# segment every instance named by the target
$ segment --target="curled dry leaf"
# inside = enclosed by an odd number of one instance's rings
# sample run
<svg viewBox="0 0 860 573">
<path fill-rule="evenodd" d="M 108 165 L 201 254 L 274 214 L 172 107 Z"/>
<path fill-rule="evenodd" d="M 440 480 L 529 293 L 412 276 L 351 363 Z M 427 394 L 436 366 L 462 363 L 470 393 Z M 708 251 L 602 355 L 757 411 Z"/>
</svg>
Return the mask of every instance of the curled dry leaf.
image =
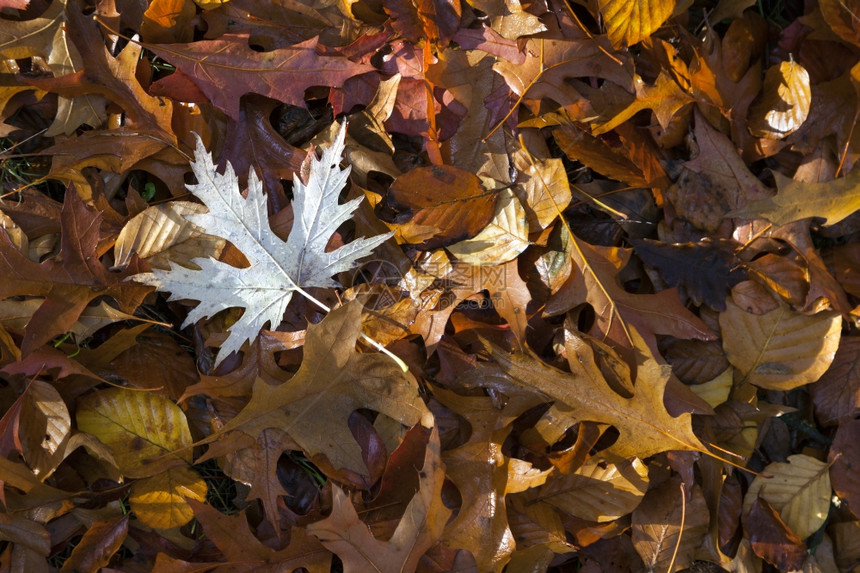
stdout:
<svg viewBox="0 0 860 573">
<path fill-rule="evenodd" d="M 842 321 L 836 312 L 824 312 L 811 316 L 798 313 L 782 302 L 775 310 L 759 315 L 746 312 L 728 298 L 726 311 L 720 314 L 720 324 L 723 334 L 723 345 L 729 361 L 737 368 L 742 379 L 758 387 L 777 390 L 788 390 L 818 380 L 831 364 L 839 344 Z"/>
<path fill-rule="evenodd" d="M 83 536 L 74 548 L 68 559 L 63 564 L 60 573 L 71 573 L 77 571 L 97 571 L 107 566 L 113 556 L 119 549 L 128 534 L 129 514 L 114 517 L 110 519 L 96 521 L 89 526 Z"/>
<path fill-rule="evenodd" d="M 812 99 L 809 74 L 801 65 L 792 60 L 769 68 L 766 73 L 761 95 L 753 104 L 749 112 L 749 129 L 753 135 L 770 139 L 780 139 L 798 130 L 806 120 L 809 113 Z"/>
<path fill-rule="evenodd" d="M 152 267 L 167 270 L 171 262 L 199 271 L 199 267 L 192 262 L 192 258 L 203 257 L 218 258 L 226 243 L 224 239 L 205 233 L 203 229 L 189 221 L 185 216 L 205 213 L 207 209 L 202 205 L 185 201 L 174 201 L 150 207 L 135 216 L 124 226 L 116 240 L 114 264 L 116 268 L 125 268 L 135 252 Z"/>
</svg>

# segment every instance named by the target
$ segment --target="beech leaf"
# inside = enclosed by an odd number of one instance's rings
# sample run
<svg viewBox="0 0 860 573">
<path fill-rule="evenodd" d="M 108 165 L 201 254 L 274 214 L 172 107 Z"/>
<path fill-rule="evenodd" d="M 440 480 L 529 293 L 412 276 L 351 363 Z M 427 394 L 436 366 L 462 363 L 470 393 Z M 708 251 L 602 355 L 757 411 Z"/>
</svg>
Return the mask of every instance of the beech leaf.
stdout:
<svg viewBox="0 0 860 573">
<path fill-rule="evenodd" d="M 746 312 L 731 300 L 727 299 L 727 310 L 720 314 L 720 323 L 723 333 L 723 345 L 729 361 L 738 369 L 746 381 L 759 387 L 776 390 L 789 390 L 817 380 L 825 372 L 832 362 L 839 344 L 842 319 L 836 312 L 824 312 L 809 316 L 795 312 L 782 303 L 772 311 L 759 315 Z"/>
<path fill-rule="evenodd" d="M 306 295 L 305 288 L 339 286 L 331 277 L 352 267 L 358 258 L 365 256 L 390 237 L 391 233 L 367 239 L 360 239 L 327 253 L 326 246 L 333 233 L 358 207 L 361 197 L 342 205 L 337 203 L 351 169 L 338 167 L 344 147 L 346 129 L 342 126 L 333 144 L 323 152 L 321 159 L 311 158 L 308 181 L 304 183 L 297 179 L 294 183 L 294 224 L 286 242 L 274 235 L 268 222 L 267 200 L 255 171 L 250 172 L 247 199 L 240 194 L 237 178 L 229 162 L 223 175 L 217 172 L 199 137 L 192 168 L 198 180 L 198 184 L 186 186 L 209 208 L 209 213 L 187 216 L 189 221 L 208 232 L 217 233 L 234 244 L 246 257 L 251 266 L 240 269 L 211 258 L 196 258 L 191 260 L 200 270 L 173 267 L 166 271 L 157 269 L 135 276 L 134 280 L 172 293 L 169 300 L 186 299 L 200 300 L 200 304 L 188 314 L 183 327 L 232 307 L 244 308 L 245 312 L 233 326 L 218 355 L 215 365 L 240 348 L 244 342 L 253 340 L 268 322 L 273 330 L 278 326 L 295 291 Z"/>
<path fill-rule="evenodd" d="M 597 5 L 603 17 L 608 37 L 614 47 L 619 48 L 633 45 L 647 38 L 661 26 L 671 16 L 675 6 L 675 0 L 600 0 Z"/>
<path fill-rule="evenodd" d="M 829 469 L 829 465 L 807 455 L 797 454 L 788 457 L 788 461 L 770 463 L 753 481 L 744 498 L 744 514 L 748 516 L 756 500 L 761 498 L 774 508 L 788 527 L 803 540 L 821 528 L 827 518 L 830 506 L 831 487 Z"/>
<path fill-rule="evenodd" d="M 749 123 L 750 132 L 757 137 L 772 139 L 780 139 L 798 130 L 808 117 L 812 99 L 809 74 L 803 67 L 794 61 L 781 63 L 768 69 L 760 97 L 753 104 L 750 110 Z"/>
</svg>

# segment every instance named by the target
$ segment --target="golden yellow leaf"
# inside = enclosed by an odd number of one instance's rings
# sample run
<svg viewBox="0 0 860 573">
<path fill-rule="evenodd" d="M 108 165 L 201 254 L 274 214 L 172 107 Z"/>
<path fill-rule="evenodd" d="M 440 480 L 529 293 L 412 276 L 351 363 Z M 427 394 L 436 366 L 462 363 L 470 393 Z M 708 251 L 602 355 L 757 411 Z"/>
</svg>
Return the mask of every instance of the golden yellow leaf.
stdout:
<svg viewBox="0 0 860 573">
<path fill-rule="evenodd" d="M 201 502 L 205 501 L 207 490 L 206 482 L 192 469 L 184 466 L 174 468 L 150 477 L 139 480 L 132 485 L 129 499 L 132 509 L 139 520 L 148 526 L 159 529 L 165 529 L 182 526 L 189 522 L 194 515 L 192 510 L 185 498 L 190 498 Z"/>
<path fill-rule="evenodd" d="M 729 367 L 724 371 L 713 379 L 703 383 L 690 386 L 690 389 L 697 395 L 708 403 L 711 407 L 715 407 L 723 403 L 728 399 L 733 383 L 733 368 Z"/>
<path fill-rule="evenodd" d="M 809 114 L 812 99 L 809 74 L 801 65 L 793 61 L 788 61 L 772 67 L 767 70 L 761 93 L 749 110 L 749 130 L 754 136 L 770 139 L 780 139 L 796 131 L 806 120 Z"/>
<path fill-rule="evenodd" d="M 179 407 L 167 398 L 153 393 L 133 391 L 117 388 L 108 388 L 78 399 L 77 425 L 80 430 L 94 435 L 103 443 L 109 447 L 122 473 L 129 477 L 145 477 L 165 468 L 163 464 L 153 464 L 152 461 L 176 450 L 186 447 L 192 443 L 189 427 L 185 415 Z M 185 449 L 173 455 L 173 460 L 191 461 L 191 449 Z"/>
<path fill-rule="evenodd" d="M 676 4 L 675 0 L 599 0 L 598 5 L 599 10 L 602 15 L 608 38 L 615 48 L 619 48 L 633 45 L 647 38 L 655 31 L 671 16 Z"/>
</svg>

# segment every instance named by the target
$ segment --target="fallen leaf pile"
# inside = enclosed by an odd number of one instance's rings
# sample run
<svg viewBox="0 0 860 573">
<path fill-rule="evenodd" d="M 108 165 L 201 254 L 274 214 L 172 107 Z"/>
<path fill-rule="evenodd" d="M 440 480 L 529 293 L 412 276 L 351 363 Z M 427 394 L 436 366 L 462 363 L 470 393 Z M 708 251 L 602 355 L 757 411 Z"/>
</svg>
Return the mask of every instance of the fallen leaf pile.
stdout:
<svg viewBox="0 0 860 573">
<path fill-rule="evenodd" d="M 342 2 L 301 0 L 0 0 L 0 573 L 55 571 L 559 572 L 796 571 L 831 573 L 860 571 L 860 129 L 860 3 L 834 0 L 686 3 L 663 0 L 351 0 Z"/>
</svg>

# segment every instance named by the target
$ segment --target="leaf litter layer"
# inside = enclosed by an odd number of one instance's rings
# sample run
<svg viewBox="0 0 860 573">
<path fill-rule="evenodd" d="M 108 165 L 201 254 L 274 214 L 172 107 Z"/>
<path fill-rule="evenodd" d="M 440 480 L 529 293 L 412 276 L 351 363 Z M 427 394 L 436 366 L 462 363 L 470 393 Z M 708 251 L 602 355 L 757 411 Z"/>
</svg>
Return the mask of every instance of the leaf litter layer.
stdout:
<svg viewBox="0 0 860 573">
<path fill-rule="evenodd" d="M 427 0 L 334 3 L 164 0 L 99 2 L 0 0 L 0 227 L 0 570 L 306 571 L 853 571 L 860 561 L 857 483 L 859 378 L 856 358 L 860 292 L 856 119 L 860 113 L 860 37 L 850 3 L 717 3 L 706 12 L 670 1 L 542 2 Z"/>
</svg>

